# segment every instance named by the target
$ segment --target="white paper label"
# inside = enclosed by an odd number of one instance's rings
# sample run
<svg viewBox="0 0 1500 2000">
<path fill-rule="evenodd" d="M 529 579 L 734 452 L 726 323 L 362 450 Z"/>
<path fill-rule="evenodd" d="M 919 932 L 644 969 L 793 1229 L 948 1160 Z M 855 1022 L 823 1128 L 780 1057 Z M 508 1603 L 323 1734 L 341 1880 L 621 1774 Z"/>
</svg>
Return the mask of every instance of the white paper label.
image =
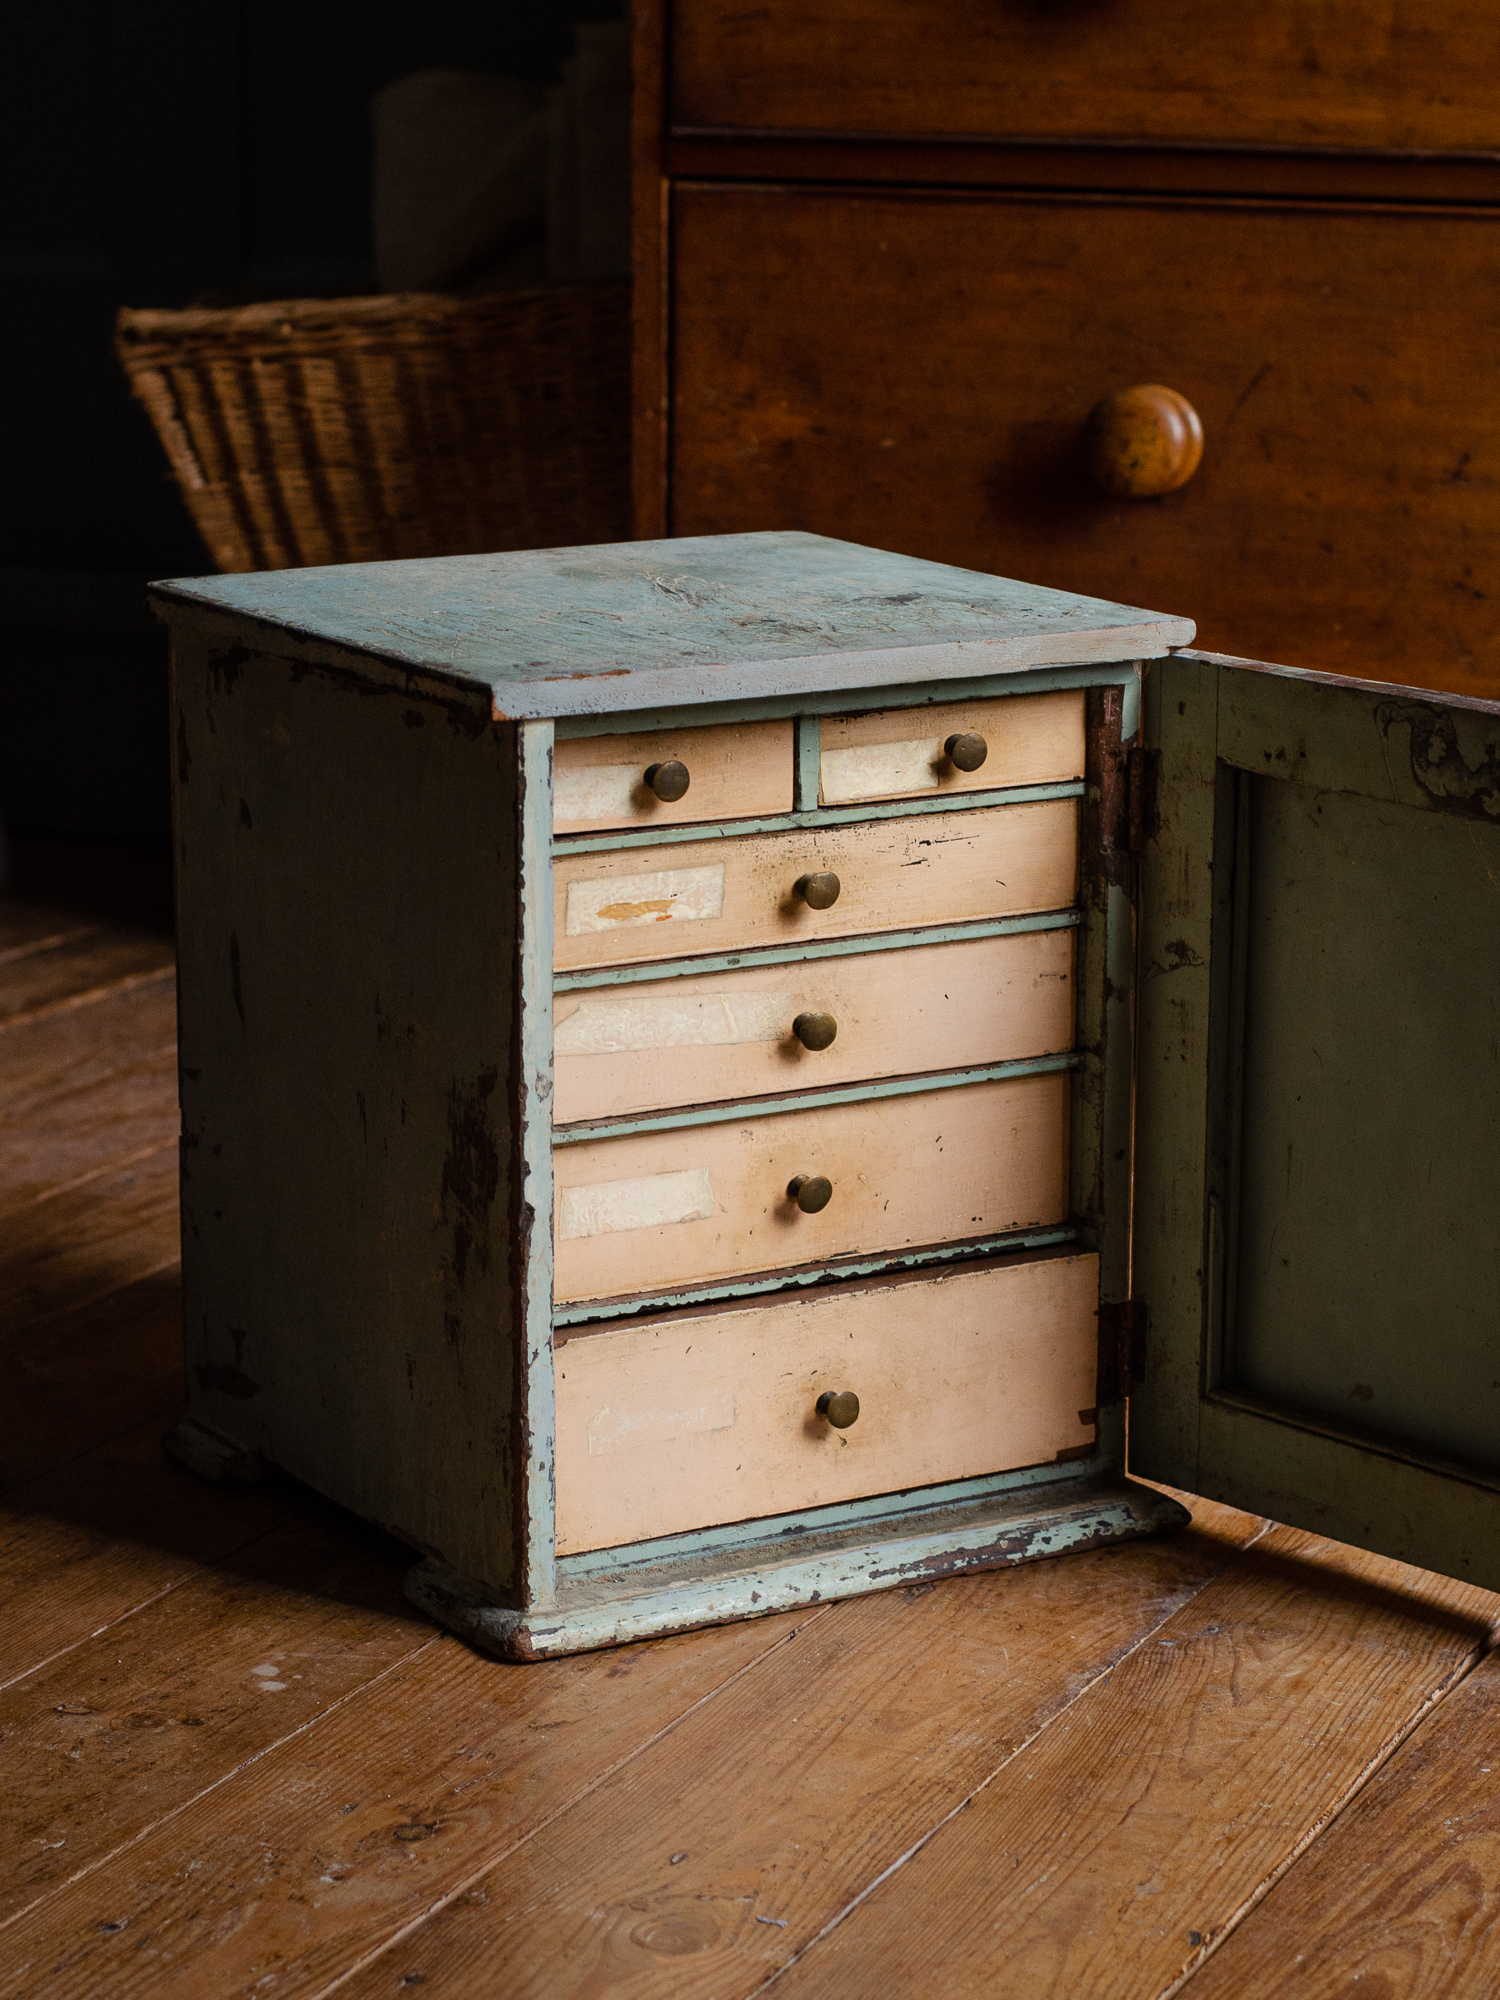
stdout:
<svg viewBox="0 0 1500 2000">
<path fill-rule="evenodd" d="M 580 936 L 656 923 L 716 919 L 722 917 L 725 883 L 725 864 L 570 882 L 566 895 L 565 935 Z"/>
<path fill-rule="evenodd" d="M 554 821 L 560 824 L 630 820 L 655 800 L 645 786 L 642 765 L 609 765 L 586 768 L 560 768 L 554 774 Z"/>
<path fill-rule="evenodd" d="M 788 1034 L 792 997 L 789 993 L 752 993 L 633 996 L 628 990 L 618 994 L 590 995 L 556 1024 L 554 1043 L 556 1057 L 606 1055 L 649 1050 L 778 1042 Z"/>
<path fill-rule="evenodd" d="M 642 1444 L 669 1444 L 683 1435 L 727 1429 L 735 1423 L 735 1408 L 732 1395 L 728 1390 L 709 1391 L 705 1401 L 679 1410 L 616 1410 L 607 1405 L 588 1424 L 588 1456 L 598 1456 L 623 1447 Z"/>
<path fill-rule="evenodd" d="M 677 1224 L 710 1218 L 716 1210 L 708 1169 L 696 1168 L 665 1174 L 624 1179 L 561 1190 L 559 1235 L 562 1240 L 576 1240 L 611 1233 Z"/>
<path fill-rule="evenodd" d="M 888 795 L 912 793 L 938 788 L 940 769 L 945 759 L 945 738 L 934 737 L 823 751 L 820 761 L 820 784 L 823 803 L 830 805 Z"/>
</svg>

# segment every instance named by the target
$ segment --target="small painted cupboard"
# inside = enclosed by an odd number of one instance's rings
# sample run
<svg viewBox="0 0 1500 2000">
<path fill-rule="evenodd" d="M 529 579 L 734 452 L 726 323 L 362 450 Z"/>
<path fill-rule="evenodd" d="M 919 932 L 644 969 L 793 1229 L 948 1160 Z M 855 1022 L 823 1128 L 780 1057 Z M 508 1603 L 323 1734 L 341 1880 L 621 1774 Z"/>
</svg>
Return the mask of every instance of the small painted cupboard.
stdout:
<svg viewBox="0 0 1500 2000">
<path fill-rule="evenodd" d="M 183 1238 L 189 1407 L 168 1448 L 218 1479 L 280 1466 L 410 1542 L 414 1601 L 484 1648 L 528 1659 L 1079 1548 L 1180 1523 L 1177 1503 L 1124 1477 L 1127 1396 L 1133 1470 L 1493 1585 L 1500 1582 L 1500 1202 L 1500 762 L 1497 709 L 1189 653 L 1190 623 L 795 532 L 232 576 L 156 587 L 173 639 L 180 966 Z"/>
</svg>

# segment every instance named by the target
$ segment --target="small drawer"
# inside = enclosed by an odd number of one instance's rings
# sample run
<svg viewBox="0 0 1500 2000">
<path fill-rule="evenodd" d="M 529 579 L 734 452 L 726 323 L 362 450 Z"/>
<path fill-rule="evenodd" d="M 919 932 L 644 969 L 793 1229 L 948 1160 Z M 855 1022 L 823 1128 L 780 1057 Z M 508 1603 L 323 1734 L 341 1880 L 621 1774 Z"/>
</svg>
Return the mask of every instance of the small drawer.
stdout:
<svg viewBox="0 0 1500 2000">
<path fill-rule="evenodd" d="M 1071 1049 L 1074 1036 L 1074 932 L 1054 930 L 620 986 L 556 996 L 553 1114 L 559 1124 L 927 1071 L 958 1068 Z M 792 1028 L 804 1014 L 826 1015 L 836 1026 L 833 1042 L 809 1049 Z M 816 1044 L 827 1025 L 815 1022 L 803 1030 Z"/>
<path fill-rule="evenodd" d="M 564 1146 L 555 1152 L 555 1298 L 561 1303 L 669 1290 L 860 1253 L 883 1253 L 1061 1222 L 1067 1214 L 1069 1076 L 1062 1072 Z M 804 1213 L 788 1190 L 800 1174 L 830 1181 L 832 1196 L 818 1212 Z"/>
<path fill-rule="evenodd" d="M 830 936 L 848 936 L 1067 907 L 1076 895 L 1078 842 L 1076 800 L 1065 800 L 783 833 L 603 854 L 560 855 L 555 862 L 555 965 L 560 969 L 707 954 Z M 797 886 L 813 874 L 836 875 L 839 890 L 832 905 L 814 909 Z"/>
<path fill-rule="evenodd" d="M 820 799 L 829 806 L 892 798 L 1082 779 L 1084 772 L 1085 721 L 1083 692 L 1071 690 L 1057 693 L 901 709 L 826 719 L 821 724 Z"/>
<path fill-rule="evenodd" d="M 563 739 L 556 742 L 554 754 L 554 832 L 560 834 L 782 814 L 793 809 L 793 722 L 781 721 Z M 661 777 L 666 766 L 680 766 L 688 778 L 683 791 L 680 772 Z M 668 796 L 659 798 L 648 775 L 653 772 Z"/>
<path fill-rule="evenodd" d="M 1087 1455 L 1095 1441 L 1098 1257 L 1061 1251 L 956 1272 L 849 1286 L 703 1313 L 676 1313 L 566 1340 L 556 1351 L 556 1515 L 558 1552 L 567 1554 Z M 854 1391 L 859 1417 L 837 1430 L 816 1412 L 822 1392 Z"/>
</svg>

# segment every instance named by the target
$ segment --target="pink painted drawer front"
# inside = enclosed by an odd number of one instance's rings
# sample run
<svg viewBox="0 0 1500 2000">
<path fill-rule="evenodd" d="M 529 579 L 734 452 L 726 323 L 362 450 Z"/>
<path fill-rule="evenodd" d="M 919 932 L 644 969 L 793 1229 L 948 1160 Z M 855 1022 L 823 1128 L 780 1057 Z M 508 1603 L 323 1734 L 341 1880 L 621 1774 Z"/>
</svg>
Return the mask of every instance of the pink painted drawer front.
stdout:
<svg viewBox="0 0 1500 2000">
<path fill-rule="evenodd" d="M 568 833 L 766 816 L 790 812 L 794 802 L 793 724 L 789 719 L 775 721 L 557 740 L 554 751 L 554 833 Z M 683 798 L 670 802 L 657 798 L 645 778 L 652 765 L 680 762 L 689 772 L 689 786 Z"/>
<path fill-rule="evenodd" d="M 554 961 L 558 970 L 720 953 L 748 947 L 856 935 L 1068 907 L 1075 900 L 1078 868 L 1077 803 L 1070 799 L 797 831 L 593 854 L 561 854 L 555 861 Z M 839 876 L 841 892 L 830 908 L 814 909 L 795 892 L 799 878 L 826 871 Z"/>
<path fill-rule="evenodd" d="M 558 1551 L 566 1554 L 1081 1456 L 1095 1441 L 1098 1269 L 1094 1254 L 1055 1253 L 972 1269 L 823 1291 L 697 1314 L 681 1312 L 569 1339 L 556 1349 L 556 1490 Z M 853 1390 L 861 1402 L 857 1421 L 839 1432 L 816 1414 L 824 1390 Z"/>
<path fill-rule="evenodd" d="M 1063 1072 L 571 1145 L 555 1150 L 555 1297 L 560 1303 L 654 1292 L 857 1254 L 895 1251 L 1061 1222 L 1067 1215 L 1069 1076 Z M 824 1176 L 833 1183 L 833 1197 L 821 1211 L 807 1215 L 787 1196 L 788 1183 L 798 1174 Z"/>
<path fill-rule="evenodd" d="M 963 702 L 824 718 L 821 724 L 820 800 L 829 805 L 1081 779 L 1084 775 L 1085 697 L 1081 690 Z M 968 734 L 983 737 L 988 754 L 973 772 L 956 768 L 945 748 L 951 737 Z"/>
<path fill-rule="evenodd" d="M 864 954 L 558 995 L 555 1002 L 554 1117 L 558 1124 L 937 1070 L 962 1068 L 1070 1049 L 1074 1038 L 1074 932 L 1057 930 Z M 805 1012 L 829 1013 L 838 1025 L 829 1047 L 810 1051 L 793 1034 L 793 1021 Z"/>
</svg>

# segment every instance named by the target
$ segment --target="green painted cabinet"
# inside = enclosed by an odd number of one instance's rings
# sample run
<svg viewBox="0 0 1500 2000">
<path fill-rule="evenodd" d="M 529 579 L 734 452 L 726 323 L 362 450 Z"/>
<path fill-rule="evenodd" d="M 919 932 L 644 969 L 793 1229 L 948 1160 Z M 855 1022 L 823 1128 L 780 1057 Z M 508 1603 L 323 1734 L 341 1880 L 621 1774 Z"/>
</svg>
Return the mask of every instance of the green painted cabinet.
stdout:
<svg viewBox="0 0 1500 2000">
<path fill-rule="evenodd" d="M 1190 654 L 1187 622 L 800 534 L 764 534 L 183 581 L 157 587 L 174 655 L 188 1412 L 169 1448 L 211 1478 L 283 1467 L 414 1545 L 413 1599 L 490 1651 L 528 1659 L 1159 1531 L 1184 1518 L 1173 1502 L 1124 1478 L 1127 1393 L 1133 1470 L 1490 1583 L 1496 1450 L 1497 766 L 1495 711 Z"/>
</svg>

